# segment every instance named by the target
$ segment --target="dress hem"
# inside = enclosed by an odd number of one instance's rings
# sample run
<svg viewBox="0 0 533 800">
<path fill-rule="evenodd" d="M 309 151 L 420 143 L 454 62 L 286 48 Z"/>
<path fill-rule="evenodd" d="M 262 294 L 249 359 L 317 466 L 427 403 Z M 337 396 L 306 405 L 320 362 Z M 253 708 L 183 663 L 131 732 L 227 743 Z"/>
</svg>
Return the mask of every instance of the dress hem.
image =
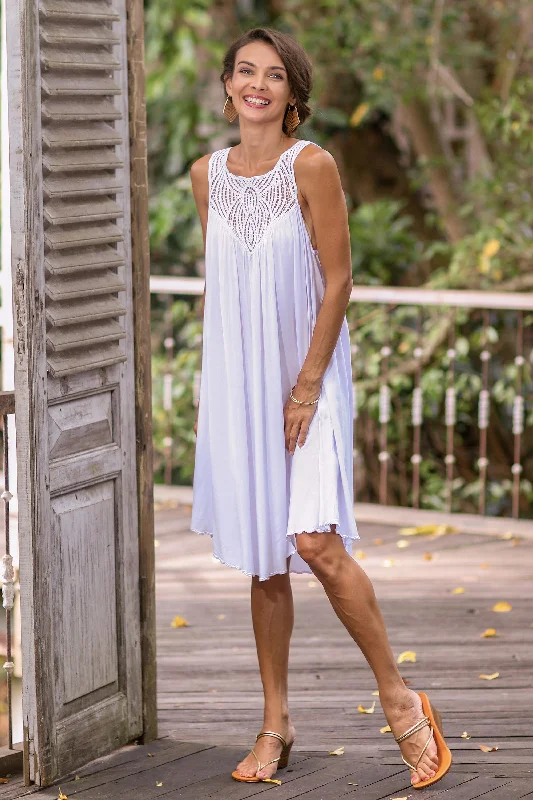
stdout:
<svg viewBox="0 0 533 800">
<path fill-rule="evenodd" d="M 276 575 L 286 574 L 287 572 L 297 574 L 310 574 L 307 570 L 287 569 L 270 573 L 263 577 L 256 573 L 249 572 L 239 565 L 232 564 L 225 560 L 213 550 L 212 554 L 215 559 L 226 566 L 237 569 L 249 577 L 259 577 L 260 582 Z M 337 525 L 338 521 L 319 526 L 312 531 L 315 532 L 331 532 L 331 525 Z M 359 536 L 346 535 L 336 532 L 341 538 L 345 546 L 347 541 L 354 541 L 360 538 Z M 189 530 L 200 535 L 208 535 L 213 539 L 214 534 L 209 531 L 200 530 L 190 527 Z M 292 552 L 287 555 L 286 559 L 298 554 L 297 548 L 294 548 Z M 287 538 L 294 535 L 299 532 L 285 534 Z"/>
</svg>

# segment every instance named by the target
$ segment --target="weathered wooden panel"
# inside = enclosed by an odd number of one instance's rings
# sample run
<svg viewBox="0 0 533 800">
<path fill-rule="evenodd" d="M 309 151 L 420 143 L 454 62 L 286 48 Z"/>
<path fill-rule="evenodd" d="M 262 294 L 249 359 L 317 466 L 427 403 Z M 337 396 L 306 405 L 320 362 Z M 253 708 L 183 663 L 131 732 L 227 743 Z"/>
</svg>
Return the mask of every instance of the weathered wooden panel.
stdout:
<svg viewBox="0 0 533 800">
<path fill-rule="evenodd" d="M 113 428 L 111 392 L 104 392 L 98 395 L 93 395 L 49 406 L 49 437 L 50 459 L 59 458 L 87 450 L 87 443 L 91 442 L 93 449 L 113 442 Z"/>
<path fill-rule="evenodd" d="M 54 498 L 52 502 L 52 530 L 56 538 L 59 558 L 53 579 L 61 588 L 61 607 L 53 610 L 57 613 L 56 639 L 58 648 L 63 652 L 60 660 L 59 702 L 63 705 L 116 681 L 118 677 L 116 622 L 115 571 L 115 493 L 112 481 Z M 83 573 L 78 569 L 83 563 Z M 91 698 L 85 698 L 87 705 Z"/>
</svg>

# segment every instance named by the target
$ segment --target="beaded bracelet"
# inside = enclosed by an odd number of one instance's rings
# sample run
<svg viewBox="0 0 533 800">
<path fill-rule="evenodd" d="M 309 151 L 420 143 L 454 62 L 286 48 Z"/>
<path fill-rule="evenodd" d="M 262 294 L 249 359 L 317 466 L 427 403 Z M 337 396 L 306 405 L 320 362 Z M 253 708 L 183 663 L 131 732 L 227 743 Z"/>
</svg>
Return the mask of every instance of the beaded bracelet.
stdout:
<svg viewBox="0 0 533 800">
<path fill-rule="evenodd" d="M 299 404 L 310 405 L 316 404 L 320 398 L 321 392 L 320 393 L 317 398 L 313 401 L 308 402 L 304 401 L 297 400 L 293 395 L 292 393 L 292 389 L 291 388 L 290 395 L 290 399 Z"/>
</svg>

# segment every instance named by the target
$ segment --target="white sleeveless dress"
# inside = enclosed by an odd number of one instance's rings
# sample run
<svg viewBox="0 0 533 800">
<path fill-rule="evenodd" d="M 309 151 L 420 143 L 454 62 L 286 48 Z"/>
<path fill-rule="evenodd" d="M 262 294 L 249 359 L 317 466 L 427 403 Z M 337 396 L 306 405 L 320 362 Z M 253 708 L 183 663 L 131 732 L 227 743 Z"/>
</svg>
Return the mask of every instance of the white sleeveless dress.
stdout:
<svg viewBox="0 0 533 800">
<path fill-rule="evenodd" d="M 301 139 L 282 154 L 274 169 L 260 176 L 244 177 L 230 173 L 226 165 L 229 148 L 215 151 L 209 159 L 209 203 L 206 242 L 206 288 L 191 531 L 212 536 L 214 558 L 261 580 L 287 571 L 287 556 L 291 573 L 311 573 L 311 569 L 297 552 L 295 533 L 336 530 L 350 555 L 353 541 L 359 537 L 353 513 L 353 405 L 350 343 L 346 317 L 330 362 L 323 377 L 322 392 L 304 444 L 291 455 L 285 447 L 283 408 L 305 359 L 324 292 L 324 281 L 317 251 L 313 249 L 298 200 L 293 164 L 298 154 L 309 142 Z"/>
</svg>

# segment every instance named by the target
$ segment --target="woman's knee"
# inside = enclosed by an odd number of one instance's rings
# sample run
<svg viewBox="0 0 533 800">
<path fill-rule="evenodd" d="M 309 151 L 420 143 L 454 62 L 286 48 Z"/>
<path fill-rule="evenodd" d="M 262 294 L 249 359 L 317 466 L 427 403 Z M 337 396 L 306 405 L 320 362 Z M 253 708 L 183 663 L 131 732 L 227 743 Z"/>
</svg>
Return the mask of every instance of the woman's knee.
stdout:
<svg viewBox="0 0 533 800">
<path fill-rule="evenodd" d="M 296 542 L 297 552 L 309 566 L 326 568 L 328 564 L 333 565 L 336 555 L 335 539 L 337 539 L 337 535 L 332 532 L 304 532 L 296 535 Z"/>
</svg>

